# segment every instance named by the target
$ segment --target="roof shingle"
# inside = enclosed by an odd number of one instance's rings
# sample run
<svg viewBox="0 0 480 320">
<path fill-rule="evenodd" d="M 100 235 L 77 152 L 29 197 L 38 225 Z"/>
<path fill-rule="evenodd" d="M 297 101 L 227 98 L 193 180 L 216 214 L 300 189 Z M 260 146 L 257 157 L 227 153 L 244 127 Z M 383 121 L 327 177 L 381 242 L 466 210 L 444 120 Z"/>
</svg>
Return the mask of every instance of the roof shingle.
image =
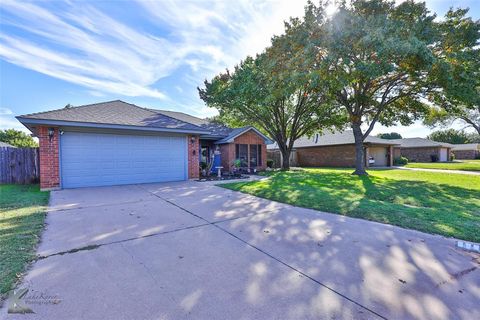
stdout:
<svg viewBox="0 0 480 320">
<path fill-rule="evenodd" d="M 158 128 L 178 129 L 189 130 L 205 130 L 198 126 L 164 114 L 157 110 L 144 108 L 118 100 L 106 102 L 60 109 L 44 112 L 30 114 L 19 116 L 18 118 L 45 120 L 51 120 L 103 124 L 125 125 L 132 126 Z"/>
</svg>

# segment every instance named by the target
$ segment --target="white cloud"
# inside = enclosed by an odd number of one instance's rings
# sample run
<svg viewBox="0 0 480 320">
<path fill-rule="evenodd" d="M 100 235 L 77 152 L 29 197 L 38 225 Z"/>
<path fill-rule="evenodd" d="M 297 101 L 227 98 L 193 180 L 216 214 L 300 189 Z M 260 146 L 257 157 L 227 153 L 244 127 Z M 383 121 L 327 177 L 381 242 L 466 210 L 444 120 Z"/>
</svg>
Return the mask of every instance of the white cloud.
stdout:
<svg viewBox="0 0 480 320">
<path fill-rule="evenodd" d="M 1 107 L 0 110 L 0 116 L 8 115 L 12 115 L 13 114 L 12 110 L 9 110 L 11 109 Z"/>
<path fill-rule="evenodd" d="M 106 14 L 92 3 L 74 2 L 62 3 L 58 6 L 48 2 L 20 2 L 4 0 L 2 4 L 2 24 L 8 27 L 0 30 L 0 57 L 14 64 L 83 86 L 97 93 L 110 93 L 131 96 L 144 96 L 165 99 L 167 95 L 155 88 L 155 84 L 170 75 L 183 65 L 189 67 L 185 74 L 180 76 L 190 80 L 194 86 L 201 85 L 203 79 L 211 77 L 227 67 L 231 68 L 248 54 L 252 55 L 261 51 L 269 44 L 271 36 L 283 32 L 283 21 L 290 16 L 297 16 L 303 13 L 304 2 L 284 0 L 272 1 L 190 1 L 184 2 L 172 1 L 137 1 L 143 19 L 160 29 L 165 36 L 160 38 L 155 30 L 144 31 L 138 24 L 121 22 Z M 195 92 L 196 104 L 201 104 Z M 21 30 L 6 34 L 7 30 Z"/>
<path fill-rule="evenodd" d="M 0 130 L 8 129 L 12 129 L 11 128 L 23 131 L 27 133 L 31 132 L 25 127 L 17 120 L 15 118 L 12 111 L 8 108 L 2 107 L 0 107 Z"/>
</svg>

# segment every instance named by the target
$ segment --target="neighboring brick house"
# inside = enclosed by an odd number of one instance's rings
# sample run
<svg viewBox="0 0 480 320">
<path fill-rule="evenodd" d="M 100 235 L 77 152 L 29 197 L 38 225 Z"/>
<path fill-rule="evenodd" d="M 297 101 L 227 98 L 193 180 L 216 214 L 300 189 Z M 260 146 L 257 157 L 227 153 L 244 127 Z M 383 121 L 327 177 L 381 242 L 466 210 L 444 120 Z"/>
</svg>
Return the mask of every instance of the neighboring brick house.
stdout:
<svg viewBox="0 0 480 320">
<path fill-rule="evenodd" d="M 450 152 L 453 145 L 446 143 L 438 142 L 422 138 L 406 138 L 402 139 L 395 139 L 390 141 L 396 142 L 398 145 L 394 147 L 394 159 L 402 156 L 406 158 L 411 162 L 432 162 L 435 158 L 436 161 L 445 162 L 451 160 Z"/>
<path fill-rule="evenodd" d="M 455 159 L 479 159 L 480 157 L 480 144 L 478 143 L 472 143 L 470 144 L 454 144 L 451 150 L 455 157 Z"/>
<path fill-rule="evenodd" d="M 263 170 L 266 166 L 266 145 L 270 140 L 253 127 L 229 128 L 219 124 L 178 112 L 144 108 L 118 100 L 106 102 L 19 116 L 18 120 L 34 133 L 39 138 L 40 168 L 40 185 L 43 190 L 50 189 L 176 181 L 199 177 L 200 163 L 204 157 L 211 157 L 214 150 L 220 151 L 220 155 L 226 171 L 230 170 L 234 158 L 242 157 L 247 170 Z"/>
<path fill-rule="evenodd" d="M 291 165 L 295 166 L 314 167 L 355 167 L 355 149 L 353 131 L 348 130 L 346 131 L 322 135 L 316 134 L 311 137 L 303 137 L 295 141 Z M 393 162 L 392 154 L 395 143 L 385 139 L 369 136 L 364 141 L 365 166 L 379 167 L 392 166 Z M 279 159 L 281 159 L 280 153 L 276 144 L 268 145 L 268 158 L 274 160 L 276 166 L 280 166 Z"/>
</svg>

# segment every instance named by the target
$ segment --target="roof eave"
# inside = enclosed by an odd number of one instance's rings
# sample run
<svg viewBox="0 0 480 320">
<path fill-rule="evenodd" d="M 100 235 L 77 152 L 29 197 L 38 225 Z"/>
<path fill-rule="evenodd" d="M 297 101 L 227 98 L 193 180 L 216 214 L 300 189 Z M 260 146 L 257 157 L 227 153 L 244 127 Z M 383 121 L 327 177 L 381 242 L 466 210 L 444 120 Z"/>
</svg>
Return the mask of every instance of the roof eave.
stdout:
<svg viewBox="0 0 480 320">
<path fill-rule="evenodd" d="M 116 129 L 135 130 L 139 131 L 160 132 L 182 133 L 191 134 L 209 134 L 209 131 L 193 129 L 172 128 L 150 127 L 129 125 L 97 123 L 83 122 L 69 121 L 59 120 L 39 119 L 27 118 L 20 116 L 15 118 L 30 129 L 34 125 L 49 125 L 54 126 L 77 127 L 93 128 L 106 129 Z"/>
</svg>

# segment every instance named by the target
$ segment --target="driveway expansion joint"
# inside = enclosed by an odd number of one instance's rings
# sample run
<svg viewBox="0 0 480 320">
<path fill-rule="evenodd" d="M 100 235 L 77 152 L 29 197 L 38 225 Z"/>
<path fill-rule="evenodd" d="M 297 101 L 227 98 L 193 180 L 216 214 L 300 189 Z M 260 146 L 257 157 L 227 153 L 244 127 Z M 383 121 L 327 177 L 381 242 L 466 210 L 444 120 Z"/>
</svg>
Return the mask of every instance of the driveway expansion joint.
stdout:
<svg viewBox="0 0 480 320">
<path fill-rule="evenodd" d="M 173 233 L 181 231 L 203 227 L 211 225 L 212 224 L 206 223 L 197 225 L 165 231 L 149 234 L 141 236 L 128 238 L 114 241 L 90 245 L 82 247 L 67 250 L 46 255 L 41 255 L 37 256 L 35 260 L 41 260 L 49 258 L 53 256 L 59 256 L 76 253 L 82 251 L 94 250 L 99 248 L 105 246 L 116 244 L 120 244 L 131 241 L 148 238 L 161 235 Z"/>
<path fill-rule="evenodd" d="M 288 268 L 296 272 L 309 279 L 317 284 L 334 293 L 358 306 L 363 309 L 369 312 L 382 319 L 388 319 L 366 306 L 358 302 L 323 283 L 310 276 L 296 268 L 269 253 L 241 238 L 232 233 L 218 225 L 222 222 L 225 222 L 231 220 L 235 220 L 239 218 L 246 218 L 244 217 L 240 217 L 228 219 L 222 221 L 212 222 L 204 218 L 181 206 L 172 201 L 157 194 L 146 189 L 139 185 L 136 185 L 140 188 L 176 207 L 187 213 L 196 217 L 206 222 L 207 224 L 217 228 L 227 234 L 249 246 L 265 255 Z"/>
</svg>

